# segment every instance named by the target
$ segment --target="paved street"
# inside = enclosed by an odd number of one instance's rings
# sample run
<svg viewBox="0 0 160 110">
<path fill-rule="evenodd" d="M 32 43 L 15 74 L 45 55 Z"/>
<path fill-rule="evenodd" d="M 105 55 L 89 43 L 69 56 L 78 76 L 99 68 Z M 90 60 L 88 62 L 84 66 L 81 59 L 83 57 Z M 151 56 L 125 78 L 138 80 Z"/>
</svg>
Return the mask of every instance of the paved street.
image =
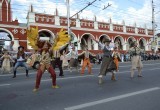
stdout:
<svg viewBox="0 0 160 110">
<path fill-rule="evenodd" d="M 42 80 L 40 88 L 38 92 L 34 93 L 32 91 L 35 85 L 35 81 L 36 71 L 31 69 L 30 71 L 30 77 L 28 78 L 25 77 L 25 70 L 21 69 L 17 70 L 17 76 L 14 80 L 12 77 L 12 74 L 6 74 L 0 75 L 0 110 L 160 110 L 160 61 L 145 61 L 143 71 L 143 78 L 137 78 L 137 70 L 134 79 L 130 79 L 130 63 L 120 63 L 120 70 L 117 74 L 118 81 L 110 81 L 111 73 L 107 74 L 102 85 L 99 85 L 97 76 L 99 71 L 100 65 L 93 65 L 93 75 L 88 75 L 86 70 L 86 74 L 82 76 L 76 71 L 70 72 L 66 70 L 64 73 L 65 77 L 62 78 L 58 76 L 58 69 L 56 69 L 57 77 L 57 84 L 61 87 L 58 89 L 54 89 L 50 86 L 52 86 L 50 76 L 47 72 L 42 76 Z"/>
</svg>

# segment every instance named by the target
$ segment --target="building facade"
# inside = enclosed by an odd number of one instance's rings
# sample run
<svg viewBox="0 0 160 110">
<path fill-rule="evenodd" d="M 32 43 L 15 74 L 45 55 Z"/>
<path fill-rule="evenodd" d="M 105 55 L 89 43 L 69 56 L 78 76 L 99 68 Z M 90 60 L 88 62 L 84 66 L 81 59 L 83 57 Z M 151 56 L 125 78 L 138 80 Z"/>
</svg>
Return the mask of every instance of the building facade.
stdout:
<svg viewBox="0 0 160 110">
<path fill-rule="evenodd" d="M 92 40 L 92 38 L 93 38 L 101 42 L 105 39 L 109 39 L 117 46 L 119 50 L 124 51 L 128 50 L 132 41 L 136 41 L 139 45 L 139 46 L 147 51 L 151 51 L 151 46 L 150 44 L 152 36 L 153 38 L 153 33 L 151 29 L 147 29 L 147 26 L 141 27 L 137 27 L 135 22 L 134 26 L 129 26 L 125 25 L 125 21 L 121 21 L 123 22 L 121 24 L 117 24 L 113 23 L 111 18 L 106 22 L 98 22 L 95 15 L 94 20 L 80 19 L 79 15 L 78 14 L 75 18 L 71 18 L 70 21 L 71 36 L 76 40 L 80 41 L 78 44 L 78 50 L 83 50 L 87 45 L 89 50 L 95 52 L 99 51 L 99 48 L 97 43 Z M 58 10 L 56 9 L 54 15 L 47 14 L 34 12 L 32 4 L 29 8 L 29 10 L 26 18 L 27 20 L 27 24 L 19 23 L 17 19 L 13 21 L 12 18 L 12 14 L 10 0 L 0 0 L 0 32 L 4 32 L 8 33 L 8 35 L 15 50 L 20 45 L 24 46 L 26 50 L 31 48 L 26 44 L 28 43 L 26 30 L 30 28 L 38 26 L 39 32 L 39 36 L 45 37 L 49 37 L 52 41 L 61 28 L 63 28 L 67 30 L 67 16 L 59 16 Z"/>
</svg>

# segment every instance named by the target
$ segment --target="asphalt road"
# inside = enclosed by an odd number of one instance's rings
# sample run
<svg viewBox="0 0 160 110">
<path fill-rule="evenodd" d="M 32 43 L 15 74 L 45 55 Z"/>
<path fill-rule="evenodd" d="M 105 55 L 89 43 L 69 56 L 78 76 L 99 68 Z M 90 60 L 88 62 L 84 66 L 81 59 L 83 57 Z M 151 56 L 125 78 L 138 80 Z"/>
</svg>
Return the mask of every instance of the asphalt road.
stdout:
<svg viewBox="0 0 160 110">
<path fill-rule="evenodd" d="M 139 79 L 137 76 L 137 70 L 135 73 L 135 78 L 130 80 L 130 63 L 120 63 L 120 70 L 116 76 L 118 80 L 116 81 L 110 81 L 111 76 L 110 72 L 104 79 L 104 83 L 100 85 L 98 83 L 98 78 L 97 78 L 100 66 L 101 65 L 93 65 L 93 75 L 89 75 L 86 70 L 85 74 L 82 76 L 75 70 L 71 73 L 65 69 L 64 74 L 65 76 L 62 78 L 58 76 L 58 69 L 56 69 L 57 77 L 57 84 L 61 87 L 58 89 L 54 89 L 50 86 L 52 86 L 50 76 L 46 71 L 42 78 L 40 88 L 38 92 L 32 92 L 33 88 L 34 88 L 35 82 L 36 71 L 31 69 L 29 78 L 25 77 L 25 70 L 22 68 L 17 71 L 17 76 L 14 80 L 12 77 L 12 74 L 6 74 L 0 75 L 0 110 L 160 110 L 160 61 L 147 61 L 143 63 L 144 67 L 142 72 L 144 77 Z"/>
</svg>

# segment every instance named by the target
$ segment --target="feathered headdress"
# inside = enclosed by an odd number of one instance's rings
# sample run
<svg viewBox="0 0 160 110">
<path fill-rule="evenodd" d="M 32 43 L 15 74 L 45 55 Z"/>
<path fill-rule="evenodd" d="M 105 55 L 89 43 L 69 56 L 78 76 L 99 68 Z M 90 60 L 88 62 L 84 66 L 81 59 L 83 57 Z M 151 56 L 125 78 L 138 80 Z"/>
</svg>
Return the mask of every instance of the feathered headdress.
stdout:
<svg viewBox="0 0 160 110">
<path fill-rule="evenodd" d="M 65 45 L 70 41 L 70 37 L 66 31 L 62 28 L 58 34 L 57 35 L 55 39 L 54 38 L 53 50 L 57 50 L 64 46 Z"/>
<path fill-rule="evenodd" d="M 38 27 L 34 28 L 29 29 L 31 30 L 27 30 L 27 38 L 29 42 L 28 45 L 29 45 L 35 50 L 39 50 L 37 49 L 42 48 L 45 42 L 39 40 L 38 33 Z M 70 37 L 66 31 L 62 28 L 58 34 L 57 35 L 55 39 L 54 40 L 54 45 L 53 43 L 52 48 L 53 50 L 57 50 L 59 49 L 65 45 L 70 41 Z"/>
<path fill-rule="evenodd" d="M 38 38 L 38 26 L 35 27 L 37 28 L 32 28 L 29 30 L 27 30 L 27 40 L 29 41 L 28 45 L 30 46 L 35 50 L 39 49 L 38 48 L 37 44 Z"/>
</svg>

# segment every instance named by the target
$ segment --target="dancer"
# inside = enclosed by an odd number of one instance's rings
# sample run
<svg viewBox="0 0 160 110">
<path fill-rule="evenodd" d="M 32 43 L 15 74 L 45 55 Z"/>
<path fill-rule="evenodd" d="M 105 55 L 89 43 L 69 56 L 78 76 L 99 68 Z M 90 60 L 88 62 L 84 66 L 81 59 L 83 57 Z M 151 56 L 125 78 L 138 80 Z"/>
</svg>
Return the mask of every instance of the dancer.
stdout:
<svg viewBox="0 0 160 110">
<path fill-rule="evenodd" d="M 39 88 L 42 75 L 43 74 L 45 70 L 49 70 L 47 71 L 51 74 L 52 82 L 52 88 L 59 88 L 59 87 L 56 83 L 56 74 L 52 66 L 51 65 L 51 51 L 54 50 L 58 50 L 64 45 L 68 42 L 69 42 L 70 38 L 69 37 L 67 33 L 66 35 L 66 33 L 62 28 L 60 31 L 57 35 L 58 37 L 55 38 L 54 43 L 52 46 L 50 42 L 45 40 L 40 40 L 42 39 L 38 37 L 38 27 L 35 28 L 37 29 L 32 29 L 27 31 L 27 37 L 30 42 L 29 45 L 35 50 L 39 50 L 40 52 L 41 57 L 40 60 L 40 65 L 37 71 L 37 74 L 35 88 L 33 90 L 34 92 L 38 91 Z"/>
<path fill-rule="evenodd" d="M 103 80 L 103 76 L 105 76 L 107 72 L 112 72 L 112 75 L 111 80 L 115 81 L 116 80 L 115 75 L 116 66 L 113 60 L 112 55 L 111 49 L 109 45 L 111 41 L 112 40 L 107 39 L 103 41 L 104 44 L 101 43 L 96 40 L 95 40 L 99 45 L 103 51 L 103 57 L 101 66 L 99 76 L 98 75 L 99 79 L 99 84 L 102 84 Z"/>
<path fill-rule="evenodd" d="M 58 67 L 60 72 L 59 75 L 60 76 L 64 76 L 62 66 L 62 60 L 60 59 L 61 53 L 60 55 L 60 50 L 53 50 L 52 59 L 53 57 L 52 64 L 53 68 L 55 69 L 57 64 Z"/>
<path fill-rule="evenodd" d="M 49 50 L 51 47 L 50 43 L 47 41 L 39 41 L 39 44 L 42 44 L 38 46 L 41 47 L 40 52 L 41 55 L 40 60 L 40 65 L 37 71 L 36 84 L 34 89 L 33 90 L 34 92 L 38 91 L 39 88 L 42 75 L 45 71 L 46 70 L 51 74 L 52 82 L 52 87 L 54 88 L 58 88 L 60 87 L 56 85 L 56 74 L 52 66 L 51 65 L 51 59 L 50 55 Z"/>
<path fill-rule="evenodd" d="M 68 61 L 68 57 L 66 57 L 66 53 L 64 49 L 62 56 L 61 54 L 60 58 L 62 62 L 62 67 L 63 69 L 68 68 L 69 64 Z"/>
<path fill-rule="evenodd" d="M 81 75 L 84 75 L 84 71 L 86 66 L 88 66 L 88 72 L 89 74 L 93 74 L 92 71 L 92 66 L 90 61 L 91 57 L 97 58 L 96 57 L 96 55 L 95 55 L 90 52 L 89 51 L 87 45 L 85 49 L 81 54 L 78 55 L 79 57 L 83 56 L 83 60 L 81 72 Z"/>
<path fill-rule="evenodd" d="M 78 66 L 79 68 L 78 57 L 78 51 L 74 49 L 76 48 L 73 46 L 72 46 L 71 50 L 69 52 L 66 56 L 70 58 L 69 65 L 70 72 L 72 72 L 72 68 L 75 67 L 79 73 L 79 71 Z"/>
<path fill-rule="evenodd" d="M 4 54 L 0 59 L 1 60 L 3 60 L 2 65 L 2 70 L 1 68 L 2 75 L 5 71 L 11 73 L 11 62 L 15 62 L 14 61 L 9 54 L 7 50 L 6 51 L 5 49 Z"/>
<path fill-rule="evenodd" d="M 26 55 L 25 57 L 24 47 L 23 46 L 19 46 L 18 49 L 17 57 L 17 61 L 14 67 L 14 73 L 13 78 L 15 78 L 16 77 L 17 69 L 19 66 L 24 67 L 25 67 L 26 71 L 26 77 L 29 77 L 28 72 L 28 67 L 25 61 L 26 61 Z"/>
<path fill-rule="evenodd" d="M 130 53 L 131 59 L 131 66 L 132 64 L 131 69 L 131 73 L 130 78 L 133 79 L 134 75 L 134 70 L 138 69 L 138 77 L 142 77 L 142 73 L 141 73 L 143 66 L 141 59 L 141 53 L 145 51 L 141 49 L 138 47 L 138 45 L 136 41 L 134 41 L 131 46 L 131 47 L 128 52 Z"/>
<path fill-rule="evenodd" d="M 116 72 L 120 71 L 119 70 L 119 61 L 121 61 L 120 57 L 120 53 L 118 52 L 118 48 L 116 47 L 114 47 L 114 50 L 112 54 L 114 62 L 116 65 Z"/>
</svg>

